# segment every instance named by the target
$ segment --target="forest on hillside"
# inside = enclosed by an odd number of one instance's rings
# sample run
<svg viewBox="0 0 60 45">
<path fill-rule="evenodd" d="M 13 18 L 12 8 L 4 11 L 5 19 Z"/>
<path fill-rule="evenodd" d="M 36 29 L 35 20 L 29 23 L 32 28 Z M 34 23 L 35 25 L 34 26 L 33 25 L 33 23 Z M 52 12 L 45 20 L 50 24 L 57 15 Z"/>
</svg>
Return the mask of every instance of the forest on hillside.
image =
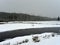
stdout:
<svg viewBox="0 0 60 45">
<path fill-rule="evenodd" d="M 48 17 L 36 16 L 28 14 L 20 13 L 10 13 L 4 12 L 0 12 L 0 22 L 13 21 L 47 21 L 54 20 L 56 19 L 48 18 Z"/>
</svg>

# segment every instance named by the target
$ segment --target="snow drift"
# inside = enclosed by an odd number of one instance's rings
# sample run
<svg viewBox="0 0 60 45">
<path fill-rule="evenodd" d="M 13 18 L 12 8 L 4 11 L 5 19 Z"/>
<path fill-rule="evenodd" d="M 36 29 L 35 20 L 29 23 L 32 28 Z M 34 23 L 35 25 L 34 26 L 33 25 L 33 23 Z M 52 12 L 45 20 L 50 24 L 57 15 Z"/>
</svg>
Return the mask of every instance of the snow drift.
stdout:
<svg viewBox="0 0 60 45">
<path fill-rule="evenodd" d="M 8 39 L 2 42 L 0 42 L 0 45 L 60 45 L 60 35 L 59 35 L 56 33 L 55 33 L 49 32 L 51 33 L 47 33 L 37 34 L 31 35 L 19 37 L 16 37 L 12 39 Z M 33 38 L 37 36 L 39 38 L 35 38 L 36 40 L 40 40 L 35 42 L 33 39 Z"/>
</svg>

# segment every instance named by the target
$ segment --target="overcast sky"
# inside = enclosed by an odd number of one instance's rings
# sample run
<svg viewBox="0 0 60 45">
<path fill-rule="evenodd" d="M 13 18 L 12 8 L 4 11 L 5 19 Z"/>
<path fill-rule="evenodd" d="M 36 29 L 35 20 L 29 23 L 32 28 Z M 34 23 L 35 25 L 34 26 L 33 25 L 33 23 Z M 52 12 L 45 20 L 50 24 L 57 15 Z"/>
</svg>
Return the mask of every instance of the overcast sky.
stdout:
<svg viewBox="0 0 60 45">
<path fill-rule="evenodd" d="M 38 15 L 44 16 L 55 17 L 60 16 L 60 0 L 0 0 L 0 12 L 10 12 L 23 13 L 33 14 Z"/>
</svg>

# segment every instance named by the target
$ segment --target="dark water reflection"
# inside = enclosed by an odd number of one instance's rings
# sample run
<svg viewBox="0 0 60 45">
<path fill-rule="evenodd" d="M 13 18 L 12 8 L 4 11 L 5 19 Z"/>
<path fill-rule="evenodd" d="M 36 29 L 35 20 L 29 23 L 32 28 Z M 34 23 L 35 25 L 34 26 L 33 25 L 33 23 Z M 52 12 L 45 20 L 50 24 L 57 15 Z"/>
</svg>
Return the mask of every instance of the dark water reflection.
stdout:
<svg viewBox="0 0 60 45">
<path fill-rule="evenodd" d="M 40 34 L 46 32 L 51 32 L 60 33 L 60 27 L 51 27 L 53 28 L 49 27 L 51 28 L 38 28 L 26 29 L 20 29 L 12 31 L 2 32 L 0 32 L 0 42 L 6 39 L 13 38 L 15 37 L 28 35 L 33 34 Z"/>
</svg>

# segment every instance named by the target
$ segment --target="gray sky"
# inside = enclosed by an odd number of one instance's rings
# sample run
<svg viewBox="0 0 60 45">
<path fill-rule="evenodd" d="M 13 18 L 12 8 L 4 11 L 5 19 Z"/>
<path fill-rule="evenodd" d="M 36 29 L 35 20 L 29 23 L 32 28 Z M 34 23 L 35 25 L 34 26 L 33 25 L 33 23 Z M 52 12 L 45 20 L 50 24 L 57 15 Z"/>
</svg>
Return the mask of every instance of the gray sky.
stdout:
<svg viewBox="0 0 60 45">
<path fill-rule="evenodd" d="M 51 17 L 55 17 L 60 16 L 60 0 L 0 0 L 0 12 L 10 12 L 23 13 L 33 14 L 38 15 Z"/>
</svg>

